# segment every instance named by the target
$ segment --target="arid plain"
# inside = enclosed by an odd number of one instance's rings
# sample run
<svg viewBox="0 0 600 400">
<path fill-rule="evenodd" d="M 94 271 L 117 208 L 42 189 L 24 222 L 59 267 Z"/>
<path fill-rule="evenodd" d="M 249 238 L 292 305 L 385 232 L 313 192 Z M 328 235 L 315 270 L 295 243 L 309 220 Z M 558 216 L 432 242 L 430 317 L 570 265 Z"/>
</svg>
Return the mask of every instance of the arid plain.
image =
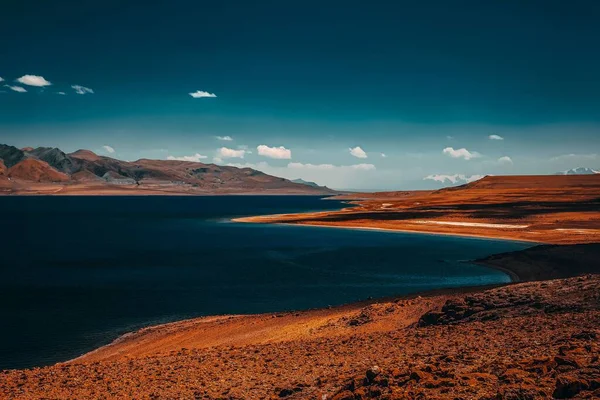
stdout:
<svg viewBox="0 0 600 400">
<path fill-rule="evenodd" d="M 43 398 L 250 399 L 274 398 L 347 400 L 376 398 L 399 399 L 507 399 L 600 398 L 600 272 L 598 235 L 600 227 L 600 176 L 550 177 L 490 177 L 463 187 L 430 192 L 403 192 L 365 195 L 359 200 L 352 196 L 355 207 L 336 212 L 251 218 L 247 222 L 292 223 L 359 228 L 368 228 L 508 238 L 545 243 L 520 252 L 495 255 L 476 262 L 504 270 L 520 282 L 502 286 L 445 290 L 308 311 L 255 315 L 207 317 L 146 328 L 123 337 L 112 344 L 71 361 L 49 367 L 7 371 L 0 374 L 0 397 L 19 399 Z"/>
</svg>

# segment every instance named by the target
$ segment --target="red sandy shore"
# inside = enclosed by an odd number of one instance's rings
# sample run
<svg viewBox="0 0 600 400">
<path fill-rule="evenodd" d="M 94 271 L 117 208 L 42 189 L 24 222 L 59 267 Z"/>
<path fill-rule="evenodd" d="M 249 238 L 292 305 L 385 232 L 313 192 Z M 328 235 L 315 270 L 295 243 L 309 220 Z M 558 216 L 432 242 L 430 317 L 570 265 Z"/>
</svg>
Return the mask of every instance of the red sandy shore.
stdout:
<svg viewBox="0 0 600 400">
<path fill-rule="evenodd" d="M 509 399 L 600 398 L 600 275 L 578 275 L 600 273 L 600 244 L 583 244 L 564 246 L 540 246 L 520 252 L 494 256 L 477 262 L 509 271 L 523 282 L 492 288 L 463 288 L 367 302 L 326 309 L 259 315 L 208 317 L 145 328 L 70 362 L 40 369 L 6 371 L 0 374 L 0 398 L 21 399 L 262 399 L 266 398 L 355 400 L 360 399 Z M 507 238 L 524 240 L 535 236 L 542 243 L 585 243 L 597 241 L 599 181 L 594 178 L 554 179 L 540 183 L 538 179 L 487 180 L 465 188 L 436 192 L 421 192 L 362 200 L 356 208 L 329 213 L 254 218 L 252 222 L 284 222 L 351 227 L 403 229 L 439 233 L 497 236 L 500 229 Z M 528 228 L 492 228 L 481 225 L 420 224 L 414 220 L 487 224 L 524 225 Z M 577 234 L 556 229 L 580 230 L 586 234 Z"/>
<path fill-rule="evenodd" d="M 236 219 L 241 222 L 270 223 L 282 223 L 366 229 L 372 229 L 479 237 L 559 244 L 588 243 L 600 242 L 600 174 L 573 176 L 532 176 L 488 177 L 463 187 L 431 191 L 360 194 L 358 199 L 349 195 L 335 197 L 352 201 L 355 206 L 338 211 L 251 217 Z"/>
<path fill-rule="evenodd" d="M 300 399 L 454 399 L 546 399 L 552 397 L 597 398 L 600 394 L 600 277 L 591 275 L 579 278 L 516 284 L 488 290 L 479 289 L 399 298 L 322 310 L 288 313 L 204 318 L 147 328 L 71 362 L 50 367 L 0 373 L 0 398 L 21 399 L 198 399 L 252 399 L 275 398 Z"/>
</svg>

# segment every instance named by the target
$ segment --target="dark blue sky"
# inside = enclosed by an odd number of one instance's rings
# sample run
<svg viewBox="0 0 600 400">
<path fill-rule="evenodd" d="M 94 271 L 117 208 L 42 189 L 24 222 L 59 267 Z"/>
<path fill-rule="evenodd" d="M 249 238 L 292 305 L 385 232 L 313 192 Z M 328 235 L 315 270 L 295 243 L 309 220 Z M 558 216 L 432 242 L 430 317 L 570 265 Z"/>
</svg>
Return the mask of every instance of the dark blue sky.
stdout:
<svg viewBox="0 0 600 400">
<path fill-rule="evenodd" d="M 21 146 L 49 145 L 71 150 L 83 147 L 102 152 L 105 144 L 115 149 L 114 157 L 126 158 L 206 155 L 206 162 L 217 156 L 224 163 L 250 163 L 274 174 L 321 178 L 345 187 L 398 187 L 434 174 L 537 173 L 579 166 L 600 167 L 600 41 L 600 1 L 177 1 L 7 1 L 3 2 L 0 29 L 0 75 L 4 80 L 0 95 L 0 141 Z M 291 160 L 258 156 L 257 145 L 291 149 Z M 14 82 L 25 74 L 42 76 L 53 85 L 39 87 Z M 223 159 L 222 146 L 238 151 L 248 148 L 243 158 Z M 451 156 L 447 148 L 465 149 L 476 157 Z M 188 94 L 200 90 L 216 94 L 217 98 L 193 98 Z M 70 85 L 83 85 L 95 93 L 77 94 Z M 357 158 L 348 150 L 359 145 L 367 157 Z M 8 86 L 21 86 L 28 92 L 18 93 Z M 215 136 L 231 136 L 234 141 L 219 141 Z M 494 133 L 505 140 L 489 140 Z M 500 157 L 509 157 L 512 162 L 499 162 Z M 356 163 L 373 166 L 353 168 Z"/>
</svg>

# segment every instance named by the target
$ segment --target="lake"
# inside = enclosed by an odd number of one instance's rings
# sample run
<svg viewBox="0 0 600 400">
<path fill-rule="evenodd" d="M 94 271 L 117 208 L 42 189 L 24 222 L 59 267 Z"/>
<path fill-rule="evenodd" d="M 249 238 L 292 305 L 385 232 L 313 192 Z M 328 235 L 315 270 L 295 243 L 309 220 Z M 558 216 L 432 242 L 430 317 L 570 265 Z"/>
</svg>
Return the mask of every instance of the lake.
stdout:
<svg viewBox="0 0 600 400">
<path fill-rule="evenodd" d="M 251 313 L 306 309 L 439 288 L 507 282 L 509 278 L 502 272 L 462 262 L 496 253 L 523 249 L 532 245 L 514 242 L 432 235 L 294 226 L 233 223 L 229 219 L 241 216 L 336 209 L 343 203 L 314 196 L 213 196 L 197 197 L 175 196 L 125 197 L 0 197 L 0 205 L 4 211 L 1 222 L 0 305 L 0 369 L 40 366 L 70 359 L 110 342 L 123 333 L 149 325 L 205 315 Z"/>
</svg>

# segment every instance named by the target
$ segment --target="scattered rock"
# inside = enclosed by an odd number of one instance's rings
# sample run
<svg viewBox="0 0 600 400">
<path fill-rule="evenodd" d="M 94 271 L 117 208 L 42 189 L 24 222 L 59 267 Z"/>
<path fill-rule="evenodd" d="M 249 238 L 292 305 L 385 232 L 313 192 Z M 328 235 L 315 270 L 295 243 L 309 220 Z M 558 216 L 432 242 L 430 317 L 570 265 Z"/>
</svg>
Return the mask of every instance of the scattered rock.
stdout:
<svg viewBox="0 0 600 400">
<path fill-rule="evenodd" d="M 572 398 L 578 395 L 582 391 L 588 389 L 589 385 L 588 382 L 573 375 L 562 375 L 557 378 L 554 392 L 553 393 L 553 397 L 561 399 L 566 398 Z"/>
<path fill-rule="evenodd" d="M 373 366 L 366 371 L 366 376 L 369 382 L 373 382 L 376 377 L 381 373 L 381 371 L 380 367 L 376 366 Z"/>
</svg>

